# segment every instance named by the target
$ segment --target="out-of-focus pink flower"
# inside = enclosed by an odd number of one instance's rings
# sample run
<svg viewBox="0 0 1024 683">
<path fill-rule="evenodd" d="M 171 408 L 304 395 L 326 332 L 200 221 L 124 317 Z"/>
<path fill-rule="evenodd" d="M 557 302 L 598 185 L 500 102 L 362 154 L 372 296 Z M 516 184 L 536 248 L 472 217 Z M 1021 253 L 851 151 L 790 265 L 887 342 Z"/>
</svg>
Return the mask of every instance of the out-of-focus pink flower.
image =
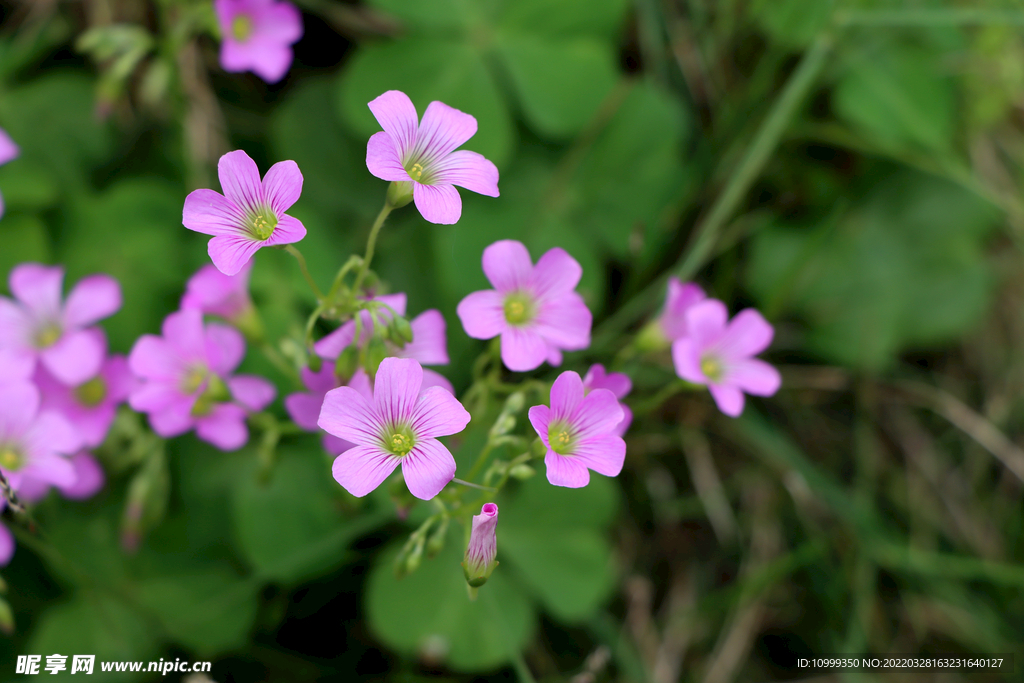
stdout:
<svg viewBox="0 0 1024 683">
<path fill-rule="evenodd" d="M 614 394 L 607 389 L 594 389 L 585 394 L 583 383 L 577 373 L 569 371 L 561 373 L 551 388 L 550 407 L 542 405 L 531 407 L 528 414 L 531 423 L 547 449 L 545 463 L 548 481 L 554 485 L 575 488 L 586 486 L 590 481 L 589 469 L 606 476 L 618 476 L 624 463 L 626 445 L 615 429 L 623 420 L 622 409 Z"/>
<path fill-rule="evenodd" d="M 499 175 L 496 166 L 479 153 L 465 150 L 454 151 L 477 133 L 477 122 L 474 117 L 438 101 L 429 104 L 420 123 L 414 104 L 403 92 L 392 90 L 384 93 L 370 102 L 368 106 L 383 129 L 368 140 L 366 164 L 372 175 L 387 181 L 411 183 L 414 203 L 426 221 L 438 224 L 455 224 L 461 216 L 462 202 L 455 185 L 480 194 L 495 197 L 499 196 L 498 183 Z"/>
<path fill-rule="evenodd" d="M 20 154 L 20 149 L 3 129 L 0 129 L 0 165 L 5 164 L 14 159 Z M 2 196 L 0 194 L 0 216 L 2 216 L 5 208 Z"/>
<path fill-rule="evenodd" d="M 240 272 L 261 247 L 289 244 L 301 240 L 307 232 L 301 222 L 285 213 L 298 199 L 301 193 L 303 178 L 294 160 L 275 163 L 261 181 L 256 163 L 241 149 L 222 155 L 218 165 L 218 174 L 224 195 L 209 189 L 196 189 L 186 197 L 183 211 L 183 225 L 190 230 L 213 236 L 208 245 L 208 252 L 214 265 L 225 275 L 232 276 Z"/>
<path fill-rule="evenodd" d="M 245 346 L 242 336 L 233 328 L 215 323 L 203 325 L 202 315 L 197 309 L 179 311 L 168 316 L 162 325 L 162 336 L 145 335 L 136 342 L 129 357 L 129 367 L 141 382 L 129 395 L 129 404 L 135 410 L 148 413 L 150 423 L 156 433 L 165 437 L 176 436 L 195 428 L 198 437 L 224 450 L 235 450 L 248 442 L 248 431 L 245 423 L 247 411 L 260 411 L 273 400 L 275 393 L 273 385 L 261 377 L 232 374 L 244 356 Z"/>
<path fill-rule="evenodd" d="M 6 566 L 12 558 L 16 548 L 15 539 L 9 529 L 0 521 L 0 566 Z M 4 506 L 5 501 L 0 500 L 0 511 L 2 511 Z"/>
<path fill-rule="evenodd" d="M 687 335 L 686 313 L 694 305 L 706 299 L 706 295 L 701 287 L 694 283 L 683 283 L 676 277 L 671 277 L 668 284 L 665 307 L 659 319 L 662 330 L 670 342 L 683 337 Z"/>
<path fill-rule="evenodd" d="M 489 339 L 501 334 L 501 357 L 506 367 L 517 372 L 537 369 L 546 359 L 553 367 L 562 364 L 562 350 L 580 350 L 589 346 L 592 315 L 579 294 L 574 291 L 582 275 L 582 269 L 578 262 L 559 247 L 545 253 L 534 266 L 526 247 L 518 241 L 504 240 L 488 246 L 484 251 L 482 260 L 484 273 L 495 289 L 473 292 L 458 303 L 457 312 L 468 335 L 478 339 Z"/>
<path fill-rule="evenodd" d="M 343 385 L 336 374 L 332 364 L 326 362 L 317 373 L 305 367 L 301 372 L 302 380 L 308 391 L 294 393 L 287 396 L 284 402 L 287 411 L 292 420 L 301 428 L 310 432 L 323 432 L 322 443 L 325 450 L 333 455 L 338 455 L 353 447 L 353 443 L 324 432 L 317 424 L 325 397 L 329 391 Z M 346 385 L 356 391 L 368 401 L 374 400 L 370 380 L 366 372 L 360 368 L 353 375 Z"/>
<path fill-rule="evenodd" d="M 80 451 L 70 458 L 70 462 L 75 472 L 75 482 L 69 485 L 62 485 L 56 487 L 65 498 L 80 500 L 91 497 L 101 489 L 105 482 L 105 476 L 101 466 L 91 453 Z M 26 502 L 35 502 L 41 500 L 49 491 L 51 487 L 51 482 L 36 479 L 26 476 L 21 481 L 18 490 L 19 497 Z"/>
<path fill-rule="evenodd" d="M 744 406 L 744 393 L 761 396 L 772 396 L 782 383 L 777 369 L 767 363 L 752 357 L 768 348 L 773 337 L 773 328 L 755 309 L 744 309 L 729 322 L 726 306 L 718 300 L 708 300 L 692 306 L 686 313 L 687 336 L 676 340 L 671 347 L 676 372 L 681 378 L 693 383 L 707 385 L 719 409 L 727 415 L 735 417 L 741 414 Z"/>
<path fill-rule="evenodd" d="M 475 588 L 484 584 L 497 565 L 496 558 L 497 549 L 496 532 L 498 517 L 498 506 L 494 503 L 485 503 L 481 510 L 481 514 L 473 516 L 470 539 L 464 556 L 463 567 L 466 578 L 470 585 Z"/>
<path fill-rule="evenodd" d="M 418 362 L 410 359 L 384 358 L 376 375 L 372 403 L 351 387 L 340 387 L 327 393 L 318 423 L 325 431 L 357 445 L 335 458 L 333 469 L 334 478 L 351 494 L 361 497 L 376 489 L 401 463 L 403 476 L 411 494 L 427 501 L 437 495 L 454 476 L 456 464 L 450 452 L 436 438 L 461 432 L 470 420 L 470 415 L 451 393 L 437 386 L 422 390 L 423 371 Z"/>
<path fill-rule="evenodd" d="M 275 0 L 215 0 L 214 5 L 223 35 L 220 54 L 220 65 L 228 72 L 252 71 L 269 83 L 275 83 L 281 80 L 287 72 L 293 60 L 292 45 L 303 36 L 302 14 L 292 3 Z"/>
<path fill-rule="evenodd" d="M 77 475 L 69 457 L 81 447 L 81 438 L 71 425 L 58 413 L 40 409 L 40 394 L 35 385 L 25 381 L 0 384 L 0 469 L 14 490 L 18 491 L 24 480 L 31 479 L 58 486 L 70 486 L 75 483 Z"/>
<path fill-rule="evenodd" d="M 620 401 L 631 392 L 632 383 L 629 377 L 623 373 L 607 373 L 603 365 L 595 363 L 588 371 L 583 380 L 584 391 L 588 394 L 591 390 L 601 388 L 610 390 L 616 398 L 620 400 L 619 404 L 623 412 L 623 418 L 614 431 L 617 436 L 623 436 L 630 426 L 633 417 L 630 408 Z"/>
<path fill-rule="evenodd" d="M 212 265 L 205 265 L 190 278 L 180 304 L 180 309 L 197 309 L 205 314 L 219 317 L 233 324 L 241 318 L 251 314 L 253 310 L 253 304 L 249 295 L 249 284 L 253 262 L 249 260 L 235 275 L 225 275 Z"/>
<path fill-rule="evenodd" d="M 119 310 L 122 303 L 120 286 L 115 279 L 105 275 L 94 275 L 81 279 L 71 291 L 66 301 L 62 301 L 63 268 L 27 263 L 13 268 L 8 282 L 15 300 L 0 296 L 0 348 L 17 357 L 36 359 L 57 379 L 67 384 L 76 385 L 97 375 L 103 361 L 106 347 L 102 331 L 87 327 Z"/>
</svg>

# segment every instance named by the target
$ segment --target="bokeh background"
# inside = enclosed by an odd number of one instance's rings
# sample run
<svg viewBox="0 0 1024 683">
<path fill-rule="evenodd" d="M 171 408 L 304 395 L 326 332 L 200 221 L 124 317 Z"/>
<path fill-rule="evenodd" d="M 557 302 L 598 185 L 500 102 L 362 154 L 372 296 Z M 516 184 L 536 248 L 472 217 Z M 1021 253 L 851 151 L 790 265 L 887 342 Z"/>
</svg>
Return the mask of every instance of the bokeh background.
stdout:
<svg viewBox="0 0 1024 683">
<path fill-rule="evenodd" d="M 101 448 L 109 485 L 84 504 L 51 497 L 36 506 L 37 534 L 22 532 L 13 562 L 2 571 L 16 627 L 0 641 L 0 679 L 13 679 L 16 654 L 92 653 L 104 660 L 211 659 L 214 681 L 626 681 L 650 683 L 793 680 L 792 658 L 830 653 L 1017 653 L 1016 673 L 883 673 L 815 677 L 817 681 L 1013 681 L 1024 666 L 1024 450 L 1024 256 L 1024 6 L 1018 2 L 876 0 L 302 0 L 304 33 L 288 76 L 278 85 L 220 69 L 213 35 L 181 41 L 172 30 L 210 6 L 198 0 L 0 1 L 0 123 L 22 148 L 21 157 L 1 168 L 0 275 L 22 260 L 64 264 L 70 282 L 95 271 L 116 275 L 126 291 L 124 310 L 104 323 L 115 351 L 123 352 L 176 308 L 186 278 L 206 261 L 205 239 L 181 227 L 186 192 L 216 185 L 215 164 L 222 152 L 242 148 L 265 170 L 277 160 L 295 159 L 306 179 L 293 213 L 310 231 L 301 246 L 321 284 L 363 244 L 386 187 L 365 170 L 365 141 L 378 127 L 365 104 L 387 89 L 402 89 L 422 109 L 436 98 L 476 116 L 480 130 L 468 145 L 501 168 L 500 200 L 463 193 L 464 213 L 457 226 L 428 225 L 411 207 L 392 215 L 382 234 L 375 266 L 394 291 L 407 291 L 411 314 L 437 307 L 445 314 L 452 363 L 442 371 L 463 391 L 480 344 L 464 336 L 453 310 L 465 293 L 485 287 L 479 254 L 494 239 L 522 239 L 535 257 L 552 246 L 563 246 L 585 267 L 581 289 L 595 315 L 594 346 L 566 358 L 569 370 L 600 361 L 633 376 L 635 412 L 623 475 L 576 492 L 552 488 L 538 475 L 500 499 L 499 568 L 474 605 L 467 602 L 460 568 L 461 530 L 453 530 L 442 554 L 399 582 L 389 561 L 412 527 L 399 520 L 385 490 L 358 502 L 337 486 L 315 436 L 282 439 L 269 478 L 261 477 L 255 446 L 224 454 L 188 436 L 172 440 L 160 471 L 144 472 L 118 442 Z M 773 398 L 752 400 L 739 420 L 720 415 L 706 394 L 659 395 L 674 376 L 667 356 L 630 351 L 636 331 L 659 310 L 669 272 L 696 281 L 733 311 L 756 306 L 777 328 L 767 359 L 782 369 L 783 389 Z M 288 254 L 263 250 L 253 273 L 253 294 L 273 339 L 295 336 L 314 303 Z M 147 536 L 133 554 L 119 540 L 126 495 L 145 482 Z M 101 54 L 82 34 L 121 25 L 114 54 Z M 252 353 L 245 368 L 275 378 L 281 395 L 295 389 Z M 456 458 L 472 458 L 480 435 L 470 429 Z"/>
</svg>

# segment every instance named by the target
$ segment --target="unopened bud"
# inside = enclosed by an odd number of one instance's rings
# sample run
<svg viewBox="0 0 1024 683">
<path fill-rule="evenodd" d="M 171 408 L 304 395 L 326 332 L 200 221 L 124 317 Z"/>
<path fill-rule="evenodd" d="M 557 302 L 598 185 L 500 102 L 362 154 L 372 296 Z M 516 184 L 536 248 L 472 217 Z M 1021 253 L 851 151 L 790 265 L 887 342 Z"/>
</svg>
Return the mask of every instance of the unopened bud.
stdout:
<svg viewBox="0 0 1024 683">
<path fill-rule="evenodd" d="M 354 343 L 342 350 L 335 363 L 335 375 L 340 378 L 346 381 L 354 375 L 358 365 L 359 355 L 358 349 Z"/>
<path fill-rule="evenodd" d="M 666 335 L 660 319 L 656 319 L 651 321 L 642 328 L 635 339 L 635 345 L 636 349 L 642 352 L 653 352 L 666 350 L 671 346 L 671 342 Z"/>
<path fill-rule="evenodd" d="M 404 347 L 404 344 L 409 343 L 413 341 L 413 332 L 409 322 L 404 316 L 397 316 L 391 319 L 390 328 L 392 333 L 391 340 Z"/>
<path fill-rule="evenodd" d="M 322 358 L 314 353 L 309 355 L 308 360 L 308 366 L 309 370 L 315 373 L 319 372 L 321 370 L 323 363 Z"/>
<path fill-rule="evenodd" d="M 491 429 L 491 434 L 494 436 L 499 436 L 507 434 L 515 428 L 516 422 L 516 418 L 512 415 L 506 415 L 500 416 Z"/>
<path fill-rule="evenodd" d="M 445 517 L 442 521 L 438 528 L 431 535 L 427 543 L 426 548 L 427 556 L 432 559 L 443 549 L 449 524 L 449 518 Z"/>
<path fill-rule="evenodd" d="M 387 348 L 382 338 L 375 335 L 370 341 L 367 348 L 364 367 L 369 374 L 374 376 L 380 364 L 387 356 Z"/>
<path fill-rule="evenodd" d="M 521 392 L 513 392 L 506 400 L 503 412 L 513 414 L 520 412 L 525 404 L 525 395 Z"/>
<path fill-rule="evenodd" d="M 393 208 L 400 208 L 409 204 L 413 199 L 413 183 L 409 181 L 392 181 L 389 186 L 386 197 L 387 203 Z"/>
<path fill-rule="evenodd" d="M 525 480 L 533 477 L 536 473 L 533 467 L 525 463 L 521 463 L 512 467 L 509 473 L 510 476 L 518 480 Z"/>
<path fill-rule="evenodd" d="M 473 516 L 471 535 L 462 565 L 465 577 L 470 587 L 477 588 L 483 585 L 497 566 L 496 555 L 497 550 L 496 537 L 496 529 L 498 518 L 498 506 L 493 503 L 485 503 L 482 508 L 480 515 Z"/>
</svg>

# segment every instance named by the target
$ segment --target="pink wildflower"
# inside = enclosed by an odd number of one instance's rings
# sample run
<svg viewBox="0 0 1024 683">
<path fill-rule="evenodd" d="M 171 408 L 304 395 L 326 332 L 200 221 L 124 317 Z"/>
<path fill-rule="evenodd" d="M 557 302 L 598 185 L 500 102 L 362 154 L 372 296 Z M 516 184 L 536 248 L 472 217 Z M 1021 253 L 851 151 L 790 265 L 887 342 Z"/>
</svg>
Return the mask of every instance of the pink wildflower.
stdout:
<svg viewBox="0 0 1024 683">
<path fill-rule="evenodd" d="M 213 236 L 208 245 L 208 251 L 214 265 L 225 275 L 233 276 L 240 272 L 255 252 L 262 247 L 289 244 L 301 240 L 307 232 L 301 222 L 285 213 L 298 199 L 301 193 L 303 178 L 294 160 L 279 162 L 272 166 L 261 181 L 256 163 L 241 149 L 222 155 L 218 165 L 218 173 L 224 195 L 209 189 L 197 189 L 186 197 L 183 212 L 183 224 L 187 229 Z"/>
<path fill-rule="evenodd" d="M 727 415 L 735 417 L 741 414 L 744 406 L 744 393 L 761 396 L 773 396 L 782 382 L 777 370 L 767 363 L 752 357 L 769 347 L 773 336 L 773 327 L 754 309 L 743 310 L 727 323 L 728 313 L 724 304 L 716 300 L 707 300 L 691 307 L 686 314 L 687 336 L 675 341 L 671 347 L 676 372 L 682 379 L 698 384 L 708 385 L 711 394 L 720 410 Z"/>
<path fill-rule="evenodd" d="M 284 401 L 285 407 L 292 420 L 301 428 L 310 432 L 321 431 L 318 422 L 325 397 L 329 391 L 343 385 L 342 381 L 335 373 L 334 367 L 329 363 L 325 363 L 317 373 L 305 367 L 301 372 L 302 380 L 308 391 L 289 394 Z M 346 385 L 356 391 L 368 401 L 373 401 L 373 394 L 369 376 L 361 367 L 353 375 Z M 322 445 L 327 452 L 333 455 L 338 455 L 353 447 L 353 443 L 324 432 L 322 438 Z"/>
<path fill-rule="evenodd" d="M 578 262 L 559 247 L 545 253 L 534 267 L 526 247 L 518 241 L 504 240 L 490 245 L 484 251 L 482 260 L 484 273 L 495 289 L 473 292 L 458 303 L 457 312 L 468 335 L 478 339 L 489 339 L 501 334 L 501 357 L 507 368 L 516 371 L 528 371 L 537 368 L 546 360 L 553 366 L 561 365 L 562 350 L 580 350 L 589 346 L 592 317 L 581 296 L 574 291 L 583 272 Z"/>
<path fill-rule="evenodd" d="M 662 330 L 669 341 L 673 341 L 687 335 L 686 318 L 686 312 L 694 305 L 706 299 L 706 295 L 700 286 L 694 283 L 682 283 L 676 276 L 669 279 L 665 307 L 659 319 Z"/>
<path fill-rule="evenodd" d="M 70 461 L 75 473 L 75 481 L 69 485 L 60 485 L 56 487 L 64 497 L 75 500 L 81 500 L 91 497 L 101 489 L 105 482 L 105 475 L 98 461 L 89 452 L 81 451 L 71 457 Z M 18 491 L 19 496 L 23 501 L 34 502 L 42 499 L 50 491 L 51 483 L 25 476 L 21 481 Z"/>
<path fill-rule="evenodd" d="M 183 309 L 193 308 L 201 311 L 205 314 L 219 317 L 233 324 L 240 319 L 253 313 L 253 304 L 249 295 L 249 282 L 253 263 L 251 259 L 234 275 L 225 275 L 212 265 L 205 265 L 188 280 L 185 293 L 179 307 Z"/>
<path fill-rule="evenodd" d="M 291 3 L 272 0 L 215 0 L 214 5 L 223 36 L 220 54 L 220 65 L 228 72 L 252 71 L 268 83 L 275 83 L 281 80 L 287 72 L 293 60 L 292 45 L 302 37 L 303 31 L 302 19 L 299 10 Z"/>
<path fill-rule="evenodd" d="M 151 426 L 158 435 L 166 437 L 176 436 L 195 428 L 198 437 L 224 450 L 234 450 L 248 442 L 248 432 L 245 422 L 247 411 L 260 411 L 271 402 L 275 394 L 274 386 L 261 377 L 231 374 L 241 361 L 246 349 L 242 335 L 232 328 L 215 323 L 203 325 L 201 313 L 196 310 L 182 310 L 167 316 L 162 327 L 162 337 L 146 334 L 136 342 L 129 357 L 129 366 L 142 383 L 129 395 L 129 404 L 135 410 L 148 413 Z"/>
<path fill-rule="evenodd" d="M 105 342 L 101 331 L 87 326 L 116 312 L 122 305 L 121 291 L 117 281 L 107 275 L 92 275 L 79 281 L 63 303 L 61 297 L 64 268 L 28 263 L 16 267 L 10 272 L 9 287 L 16 300 L 0 297 L 0 348 L 7 348 L 10 353 L 32 359 L 38 358 L 46 369 L 61 382 L 74 385 L 93 377 L 99 372 L 105 353 Z"/>
<path fill-rule="evenodd" d="M 14 159 L 20 154 L 20 149 L 3 129 L 0 129 L 0 165 L 5 164 Z M 0 217 L 4 212 L 4 204 L 2 196 L 0 196 Z"/>
<path fill-rule="evenodd" d="M 333 473 L 336 480 L 353 495 L 361 497 L 376 489 L 401 463 L 403 476 L 410 491 L 416 497 L 427 500 L 437 495 L 454 476 L 456 464 L 450 452 L 436 438 L 461 432 L 470 420 L 470 415 L 451 393 L 437 386 L 422 390 L 423 371 L 419 363 L 411 359 L 385 358 L 376 375 L 372 404 L 351 387 L 339 387 L 326 394 L 318 424 L 332 434 L 357 445 L 334 460 Z"/>
<path fill-rule="evenodd" d="M 624 463 L 626 446 L 622 438 L 616 434 L 616 427 L 623 421 L 623 411 L 613 393 L 607 389 L 594 389 L 585 394 L 584 385 L 577 372 L 562 372 L 552 385 L 550 400 L 551 407 L 540 405 L 531 407 L 528 414 L 534 428 L 547 448 L 545 459 L 548 480 L 553 485 L 577 488 L 587 485 L 590 479 L 588 468 L 605 476 L 618 476 Z"/>
<path fill-rule="evenodd" d="M 471 534 L 462 565 L 467 580 L 474 588 L 484 584 L 497 565 L 496 558 L 497 549 L 496 536 L 496 530 L 498 519 L 498 506 L 494 503 L 485 503 L 481 510 L 481 514 L 473 516 Z"/>
<path fill-rule="evenodd" d="M 28 381 L 0 384 L 0 469 L 14 490 L 18 490 L 27 478 L 59 486 L 72 486 L 76 480 L 76 472 L 68 456 L 77 451 L 81 444 L 81 438 L 70 424 L 60 415 L 52 411 L 40 410 L 40 395 L 38 389 Z"/>
<path fill-rule="evenodd" d="M 477 133 L 477 122 L 474 117 L 438 101 L 430 102 L 420 123 L 416 109 L 409 97 L 400 91 L 392 90 L 384 93 L 369 103 L 369 108 L 384 130 L 373 135 L 368 141 L 366 164 L 372 175 L 387 181 L 412 183 L 415 205 L 425 220 L 438 224 L 455 224 L 461 216 L 462 204 L 456 185 L 477 193 L 494 197 L 499 196 L 498 183 L 499 175 L 496 166 L 479 153 L 465 150 L 454 151 Z"/>
<path fill-rule="evenodd" d="M 617 399 L 622 399 L 629 394 L 632 388 L 632 383 L 629 377 L 622 373 L 607 373 L 603 365 L 595 363 L 588 371 L 583 380 L 584 391 L 588 394 L 591 390 L 601 388 L 610 390 Z M 623 419 L 616 427 L 614 431 L 617 436 L 623 436 L 630 426 L 633 417 L 630 409 L 620 401 L 619 405 L 623 412 Z"/>
</svg>

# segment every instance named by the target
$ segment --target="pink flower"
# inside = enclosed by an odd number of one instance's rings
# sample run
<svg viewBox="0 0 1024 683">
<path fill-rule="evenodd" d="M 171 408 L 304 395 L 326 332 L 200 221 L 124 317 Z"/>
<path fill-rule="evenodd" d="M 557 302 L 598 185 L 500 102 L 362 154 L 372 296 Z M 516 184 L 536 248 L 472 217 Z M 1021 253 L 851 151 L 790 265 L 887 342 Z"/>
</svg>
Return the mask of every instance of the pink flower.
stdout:
<svg viewBox="0 0 1024 683">
<path fill-rule="evenodd" d="M 208 251 L 214 265 L 225 275 L 233 276 L 240 272 L 255 252 L 262 247 L 289 244 L 301 240 L 307 232 L 301 222 L 285 213 L 298 199 L 301 193 L 303 178 L 294 161 L 277 162 L 261 180 L 255 162 L 241 149 L 222 155 L 218 165 L 218 173 L 224 195 L 209 189 L 198 189 L 187 195 L 183 210 L 183 224 L 187 229 L 213 236 L 208 245 Z"/>
<path fill-rule="evenodd" d="M 14 159 L 20 154 L 20 149 L 3 129 L 0 129 L 0 165 L 5 164 Z M 4 204 L 2 196 L 0 196 L 0 217 L 4 212 Z"/>
<path fill-rule="evenodd" d="M 293 421 L 301 428 L 310 432 L 324 431 L 319 428 L 318 422 L 325 397 L 329 391 L 343 385 L 342 381 L 336 374 L 332 364 L 326 362 L 317 373 L 305 367 L 301 372 L 302 380 L 308 391 L 294 393 L 287 396 L 284 402 L 286 410 Z M 346 385 L 355 390 L 368 401 L 374 400 L 370 378 L 365 371 L 359 368 Z M 352 448 L 354 444 L 325 432 L 322 437 L 322 445 L 329 454 L 338 455 Z"/>
<path fill-rule="evenodd" d="M 496 558 L 497 547 L 496 538 L 496 530 L 498 519 L 498 506 L 494 503 L 485 503 L 482 508 L 480 515 L 473 516 L 471 534 L 467 549 L 462 563 L 467 581 L 475 588 L 484 584 L 497 565 Z"/>
<path fill-rule="evenodd" d="M 622 438 L 616 434 L 616 427 L 623 421 L 623 411 L 613 393 L 607 389 L 594 389 L 585 394 L 583 382 L 576 372 L 562 372 L 552 385 L 549 407 L 542 405 L 531 407 L 528 414 L 534 428 L 547 448 L 545 459 L 548 480 L 553 485 L 577 488 L 587 485 L 590 479 L 589 469 L 606 476 L 618 476 L 624 463 L 626 446 Z"/>
<path fill-rule="evenodd" d="M 94 495 L 102 488 L 105 482 L 105 475 L 100 465 L 92 455 L 85 451 L 80 451 L 71 457 L 70 462 L 75 472 L 75 482 L 69 485 L 58 485 L 57 488 L 64 497 L 75 500 L 80 500 L 88 498 Z M 22 479 L 18 492 L 19 497 L 28 502 L 35 502 L 42 499 L 49 491 L 51 487 L 49 482 L 27 477 Z"/>
<path fill-rule="evenodd" d="M 585 393 L 589 393 L 592 389 L 609 389 L 617 399 L 622 399 L 629 394 L 632 388 L 632 383 L 629 377 L 622 373 L 606 373 L 604 366 L 600 364 L 594 364 L 582 380 Z M 623 436 L 630 426 L 633 417 L 630 409 L 620 401 L 619 405 L 623 412 L 623 419 L 616 427 L 614 431 L 617 436 Z"/>
<path fill-rule="evenodd" d="M 12 558 L 16 547 L 14 537 L 7 527 L 2 523 L 0 523 L 0 566 L 6 566 Z M 0 511 L 4 506 L 4 501 L 0 499 Z"/>
<path fill-rule="evenodd" d="M 16 267 L 10 272 L 9 285 L 16 301 L 0 296 L 0 348 L 5 348 L 15 355 L 30 358 L 32 364 L 37 357 L 46 369 L 61 382 L 75 385 L 93 377 L 99 372 L 105 353 L 105 342 L 101 331 L 87 327 L 116 312 L 122 305 L 121 290 L 116 280 L 106 275 L 94 275 L 81 279 L 70 293 L 66 301 L 61 301 L 64 268 L 28 263 Z"/>
<path fill-rule="evenodd" d="M 189 279 L 180 304 L 181 309 L 194 308 L 208 315 L 214 315 L 232 323 L 253 312 L 253 304 L 249 295 L 249 282 L 253 263 L 251 259 L 234 275 L 225 275 L 212 265 L 205 265 Z"/>
<path fill-rule="evenodd" d="M 14 490 L 18 490 L 26 480 L 32 479 L 58 486 L 72 486 L 76 481 L 76 472 L 68 456 L 76 452 L 81 444 L 81 438 L 70 424 L 58 413 L 40 409 L 40 395 L 38 389 L 28 381 L 0 384 L 0 469 Z"/>
<path fill-rule="evenodd" d="M 559 247 L 545 253 L 534 267 L 526 247 L 518 241 L 504 240 L 496 242 L 485 249 L 482 260 L 484 273 L 495 289 L 473 292 L 458 303 L 457 312 L 468 335 L 478 339 L 489 339 L 501 334 L 501 357 L 507 368 L 516 371 L 528 371 L 537 368 L 546 360 L 554 366 L 561 365 L 561 350 L 580 350 L 589 346 L 592 317 L 581 296 L 574 291 L 582 274 L 580 264 Z"/>
<path fill-rule="evenodd" d="M 231 374 L 241 361 L 245 351 L 244 339 L 234 328 L 214 323 L 203 325 L 200 311 L 192 309 L 179 311 L 168 316 L 162 325 L 162 337 L 146 334 L 136 342 L 129 357 L 129 366 L 142 383 L 129 395 L 129 404 L 135 410 L 148 413 L 151 426 L 162 437 L 176 436 L 195 428 L 198 437 L 224 450 L 235 450 L 248 442 L 248 432 L 245 422 L 247 411 L 260 411 L 271 402 L 275 394 L 274 386 L 261 377 Z"/>
<path fill-rule="evenodd" d="M 282 79 L 290 67 L 293 57 L 291 46 L 303 36 L 301 13 L 291 3 L 272 0 L 215 0 L 214 5 L 223 36 L 220 54 L 221 66 L 228 72 L 252 71 L 269 83 L 276 83 Z"/>
<path fill-rule="evenodd" d="M 498 183 L 499 175 L 496 166 L 479 153 L 456 149 L 470 139 L 477 131 L 477 122 L 475 118 L 436 100 L 429 104 L 420 123 L 415 107 L 407 95 L 394 89 L 384 93 L 369 103 L 369 108 L 384 130 L 373 135 L 368 142 L 366 164 L 372 175 L 387 181 L 412 183 L 414 204 L 426 220 L 438 224 L 455 224 L 461 216 L 462 203 L 456 185 L 477 193 L 494 197 L 499 196 Z"/>
<path fill-rule="evenodd" d="M 706 299 L 706 295 L 700 286 L 694 283 L 682 283 L 677 277 L 673 277 L 669 280 L 665 307 L 659 319 L 663 332 L 670 342 L 687 335 L 686 318 L 686 312 L 694 305 Z"/>
<path fill-rule="evenodd" d="M 127 399 L 135 385 L 135 379 L 130 370 L 126 358 L 118 355 L 106 358 L 96 376 L 74 386 L 67 385 L 54 378 L 43 366 L 37 367 L 34 380 L 42 395 L 42 408 L 60 413 L 81 436 L 84 448 L 95 448 L 103 442 L 114 419 L 117 407 Z M 102 337 L 105 350 L 106 340 Z"/>
<path fill-rule="evenodd" d="M 320 340 L 315 344 L 314 349 L 320 357 L 333 360 L 337 358 L 344 349 L 353 343 L 355 336 L 356 320 L 348 320 L 337 329 Z M 392 319 L 392 309 L 397 315 L 404 316 L 406 311 L 407 298 L 405 293 L 397 293 L 372 297 L 372 301 L 386 305 L 377 311 L 377 316 L 381 323 L 385 324 Z M 373 319 L 369 311 L 362 310 L 358 312 L 361 331 L 359 345 L 365 344 L 369 339 L 374 329 Z"/>
<path fill-rule="evenodd" d="M 461 432 L 470 420 L 470 415 L 451 393 L 439 387 L 422 388 L 423 372 L 419 363 L 411 359 L 385 358 L 379 367 L 375 382 L 372 404 L 351 387 L 339 387 L 326 394 L 318 424 L 331 434 L 357 445 L 334 460 L 333 471 L 335 479 L 352 495 L 361 497 L 378 487 L 401 463 L 403 476 L 411 494 L 427 501 L 437 495 L 454 476 L 457 466 L 450 452 L 436 438 Z"/>
<path fill-rule="evenodd" d="M 741 414 L 744 406 L 744 392 L 751 395 L 771 396 L 778 390 L 781 380 L 778 370 L 765 362 L 752 357 L 769 347 L 773 336 L 773 328 L 755 309 L 747 309 L 740 312 L 727 324 L 728 313 L 724 304 L 716 300 L 708 300 L 695 305 L 686 312 L 687 336 L 675 341 L 672 346 L 672 354 L 676 371 L 680 378 L 693 383 L 707 385 L 719 409 L 727 415 L 735 417 Z"/>
</svg>

